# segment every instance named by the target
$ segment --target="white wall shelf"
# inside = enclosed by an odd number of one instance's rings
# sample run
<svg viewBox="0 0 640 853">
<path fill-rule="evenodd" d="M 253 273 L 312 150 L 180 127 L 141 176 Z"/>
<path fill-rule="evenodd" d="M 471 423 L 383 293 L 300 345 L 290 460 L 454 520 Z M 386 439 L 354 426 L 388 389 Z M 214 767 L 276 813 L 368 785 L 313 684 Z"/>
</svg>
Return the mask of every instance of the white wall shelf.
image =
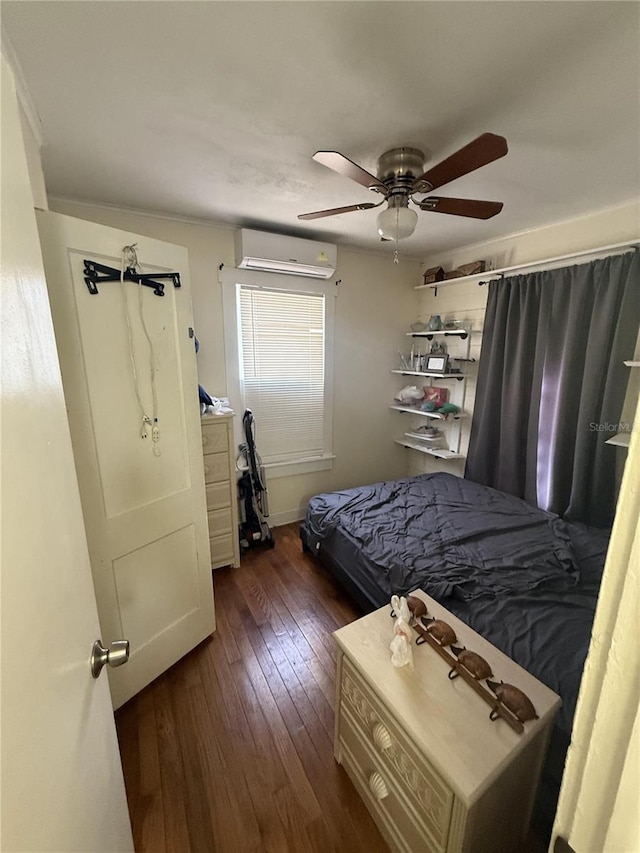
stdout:
<svg viewBox="0 0 640 853">
<path fill-rule="evenodd" d="M 467 281 L 474 281 L 478 282 L 484 280 L 488 281 L 494 278 L 499 277 L 505 272 L 507 268 L 500 270 L 489 270 L 482 273 L 477 273 L 473 274 L 426 284 L 418 285 L 414 287 L 415 290 L 432 289 L 436 289 L 440 287 Z"/>
<path fill-rule="evenodd" d="M 434 419 L 445 420 L 447 416 L 444 415 L 437 412 L 429 412 L 421 410 L 420 408 L 400 405 L 392 405 L 388 407 L 393 410 Z M 451 415 L 451 417 L 456 419 L 465 415 L 462 412 L 456 415 Z"/>
<path fill-rule="evenodd" d="M 395 443 L 406 448 L 443 460 L 464 459 L 464 455 L 460 454 L 461 438 L 461 419 L 469 416 L 465 410 L 467 367 L 463 368 L 464 372 L 449 372 L 422 370 L 410 370 L 402 367 L 390 370 L 392 374 L 408 377 L 425 378 L 431 387 L 440 382 L 453 380 L 449 400 L 459 408 L 458 414 L 444 415 L 437 411 L 427 412 L 416 406 L 397 404 L 389 406 L 393 410 L 444 422 L 443 441 L 444 447 L 434 447 L 430 444 L 411 426 L 404 433 L 403 437 L 394 439 Z M 450 355 L 453 363 L 467 364 L 476 360 L 470 357 L 471 328 L 457 328 L 405 332 L 406 336 L 415 339 L 424 338 L 430 340 L 434 338 L 446 339 L 455 352 Z M 413 346 L 411 357 L 400 356 L 403 364 L 409 363 L 413 353 Z M 422 364 L 422 356 L 418 353 L 418 363 Z"/>
<path fill-rule="evenodd" d="M 628 448 L 630 443 L 630 433 L 619 433 L 606 440 L 606 444 Z"/>
<path fill-rule="evenodd" d="M 618 243 L 540 260 L 473 274 L 415 286 L 415 290 L 431 289 L 435 290 L 440 287 L 463 282 L 475 281 L 488 284 L 491 280 L 500 279 L 507 273 L 523 272 L 543 266 L 549 268 L 564 264 L 564 262 L 581 257 L 586 259 L 636 249 L 640 243 L 636 241 L 628 243 Z"/>
<path fill-rule="evenodd" d="M 446 379 L 454 379 L 461 381 L 465 379 L 465 375 L 461 373 L 446 373 L 428 372 L 416 371 L 401 369 L 393 369 L 391 372 L 395 374 L 417 376 Z"/>
<path fill-rule="evenodd" d="M 394 439 L 396 443 L 406 448 L 430 455 L 444 460 L 455 459 L 464 459 L 463 455 L 447 449 L 437 448 L 433 448 L 421 443 L 418 439 L 414 440 L 408 439 Z"/>
<path fill-rule="evenodd" d="M 615 446 L 623 447 L 628 449 L 630 442 L 631 433 L 626 432 L 624 433 L 619 433 L 606 440 L 605 443 Z M 624 365 L 630 368 L 640 368 L 640 361 L 634 360 L 625 360 Z"/>
</svg>

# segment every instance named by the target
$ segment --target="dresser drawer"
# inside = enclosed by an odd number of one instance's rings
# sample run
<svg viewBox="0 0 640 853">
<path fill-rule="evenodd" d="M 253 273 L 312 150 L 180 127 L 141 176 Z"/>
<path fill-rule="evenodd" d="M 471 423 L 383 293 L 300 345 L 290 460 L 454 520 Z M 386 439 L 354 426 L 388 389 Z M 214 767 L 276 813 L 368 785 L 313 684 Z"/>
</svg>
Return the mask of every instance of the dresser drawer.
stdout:
<svg viewBox="0 0 640 853">
<path fill-rule="evenodd" d="M 339 629 L 334 635 L 338 648 L 336 692 L 335 758 L 363 776 L 357 786 L 384 833 L 385 798 L 372 807 L 372 796 L 363 786 L 368 774 L 378 772 L 390 793 L 389 800 L 403 807 L 393 817 L 399 833 L 388 832 L 387 839 L 393 851 L 419 850 L 425 853 L 506 853 L 522 850 L 553 719 L 560 702 L 559 697 L 487 642 L 436 601 L 417 589 L 413 594 L 424 601 L 430 615 L 449 623 L 462 643 L 487 659 L 497 677 L 522 688 L 535 706 L 539 719 L 527 722 L 521 736 L 502 721 L 491 721 L 482 701 L 462 678 L 450 682 L 444 662 L 427 646 L 414 650 L 413 666 L 396 669 L 391 665 L 389 647 L 394 632 L 387 605 Z M 416 849 L 410 837 L 417 825 L 423 836 Z"/>
<path fill-rule="evenodd" d="M 228 507 L 223 509 L 208 511 L 208 516 L 209 536 L 211 538 L 231 533 L 233 528 L 232 515 L 231 507 Z"/>
<path fill-rule="evenodd" d="M 232 498 L 231 485 L 228 481 L 218 483 L 206 484 L 206 502 L 208 511 L 226 508 L 232 506 Z"/>
<path fill-rule="evenodd" d="M 213 569 L 231 565 L 240 566 L 240 551 L 238 525 L 238 510 L 236 488 L 236 477 L 233 441 L 233 416 L 223 415 L 221 416 L 204 416 L 201 420 L 201 430 L 203 453 L 203 468 L 204 474 L 211 563 Z"/>
<path fill-rule="evenodd" d="M 202 423 L 202 438 L 203 454 L 222 452 L 227 452 L 229 448 L 227 423 Z"/>
<path fill-rule="evenodd" d="M 232 564 L 234 560 L 234 534 L 230 533 L 222 536 L 215 536 L 210 538 L 210 552 L 212 568 L 215 568 L 227 565 Z"/>
<path fill-rule="evenodd" d="M 356 727 L 346 717 L 341 724 L 341 748 L 342 764 L 355 785 L 374 819 L 394 850 L 404 853 L 442 853 L 445 848 L 435 842 L 412 810 L 408 807 L 399 793 L 393 776 L 370 751 L 361 738 Z"/>
<path fill-rule="evenodd" d="M 353 720 L 362 739 L 379 758 L 381 768 L 397 782 L 398 787 L 424 821 L 427 830 L 437 850 L 444 850 L 446 845 L 454 795 L 443 779 L 421 754 L 416 751 L 389 712 L 355 670 L 349 659 L 345 655 L 342 668 L 340 729 L 342 730 L 342 713 L 344 708 Z"/>
<path fill-rule="evenodd" d="M 205 480 L 205 484 L 225 481 L 229 481 L 230 474 L 229 469 L 229 458 L 227 453 L 213 453 L 203 456 Z"/>
</svg>

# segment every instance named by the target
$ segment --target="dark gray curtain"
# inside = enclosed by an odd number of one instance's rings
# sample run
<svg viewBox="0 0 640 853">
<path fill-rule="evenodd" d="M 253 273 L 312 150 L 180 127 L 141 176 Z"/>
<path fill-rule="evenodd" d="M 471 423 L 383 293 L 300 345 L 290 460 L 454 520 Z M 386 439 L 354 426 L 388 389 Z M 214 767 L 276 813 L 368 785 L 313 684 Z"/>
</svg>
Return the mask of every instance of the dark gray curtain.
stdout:
<svg viewBox="0 0 640 853">
<path fill-rule="evenodd" d="M 537 506 L 598 527 L 610 526 L 616 508 L 615 447 L 604 443 L 615 432 L 610 428 L 619 421 L 629 376 L 623 360 L 633 358 L 640 320 L 640 259 L 638 251 L 580 265 L 514 277 L 490 284 L 469 450 L 465 474 L 467 478 L 515 495 Z"/>
</svg>

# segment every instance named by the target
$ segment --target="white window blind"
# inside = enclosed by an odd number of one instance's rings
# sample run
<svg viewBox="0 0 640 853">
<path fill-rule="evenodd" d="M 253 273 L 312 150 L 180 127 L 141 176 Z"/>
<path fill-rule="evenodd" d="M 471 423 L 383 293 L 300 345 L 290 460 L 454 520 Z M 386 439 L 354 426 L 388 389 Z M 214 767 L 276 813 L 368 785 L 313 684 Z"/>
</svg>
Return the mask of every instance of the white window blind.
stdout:
<svg viewBox="0 0 640 853">
<path fill-rule="evenodd" d="M 325 451 L 325 298 L 323 294 L 305 293 L 241 286 L 239 290 L 239 357 L 244 406 L 252 410 L 257 423 L 259 452 L 265 462 L 285 462 L 298 459 L 321 457 Z"/>
</svg>

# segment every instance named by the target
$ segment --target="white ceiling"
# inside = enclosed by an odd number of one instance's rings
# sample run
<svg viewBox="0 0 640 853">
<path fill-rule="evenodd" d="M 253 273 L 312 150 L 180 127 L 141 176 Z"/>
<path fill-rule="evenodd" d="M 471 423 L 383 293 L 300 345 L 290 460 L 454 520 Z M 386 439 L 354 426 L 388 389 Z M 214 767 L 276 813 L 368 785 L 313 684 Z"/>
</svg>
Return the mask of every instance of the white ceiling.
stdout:
<svg viewBox="0 0 640 853">
<path fill-rule="evenodd" d="M 368 249 L 394 251 L 376 237 L 376 211 L 357 212 L 301 223 L 299 213 L 379 199 L 378 195 L 311 160 L 316 149 L 336 149 L 375 174 L 378 156 L 391 147 L 414 146 L 428 152 L 432 166 L 486 130 L 507 137 L 509 155 L 440 189 L 437 194 L 504 201 L 504 212 L 485 222 L 423 211 L 414 235 L 401 245 L 405 254 L 417 257 L 535 227 L 626 202 L 640 195 L 640 4 L 633 2 L 493 2 L 486 0 L 415 2 L 250 2 L 232 1 L 52 2 L 2 0 L 2 20 L 42 124 L 44 170 L 50 195 L 285 232 Z"/>
</svg>

